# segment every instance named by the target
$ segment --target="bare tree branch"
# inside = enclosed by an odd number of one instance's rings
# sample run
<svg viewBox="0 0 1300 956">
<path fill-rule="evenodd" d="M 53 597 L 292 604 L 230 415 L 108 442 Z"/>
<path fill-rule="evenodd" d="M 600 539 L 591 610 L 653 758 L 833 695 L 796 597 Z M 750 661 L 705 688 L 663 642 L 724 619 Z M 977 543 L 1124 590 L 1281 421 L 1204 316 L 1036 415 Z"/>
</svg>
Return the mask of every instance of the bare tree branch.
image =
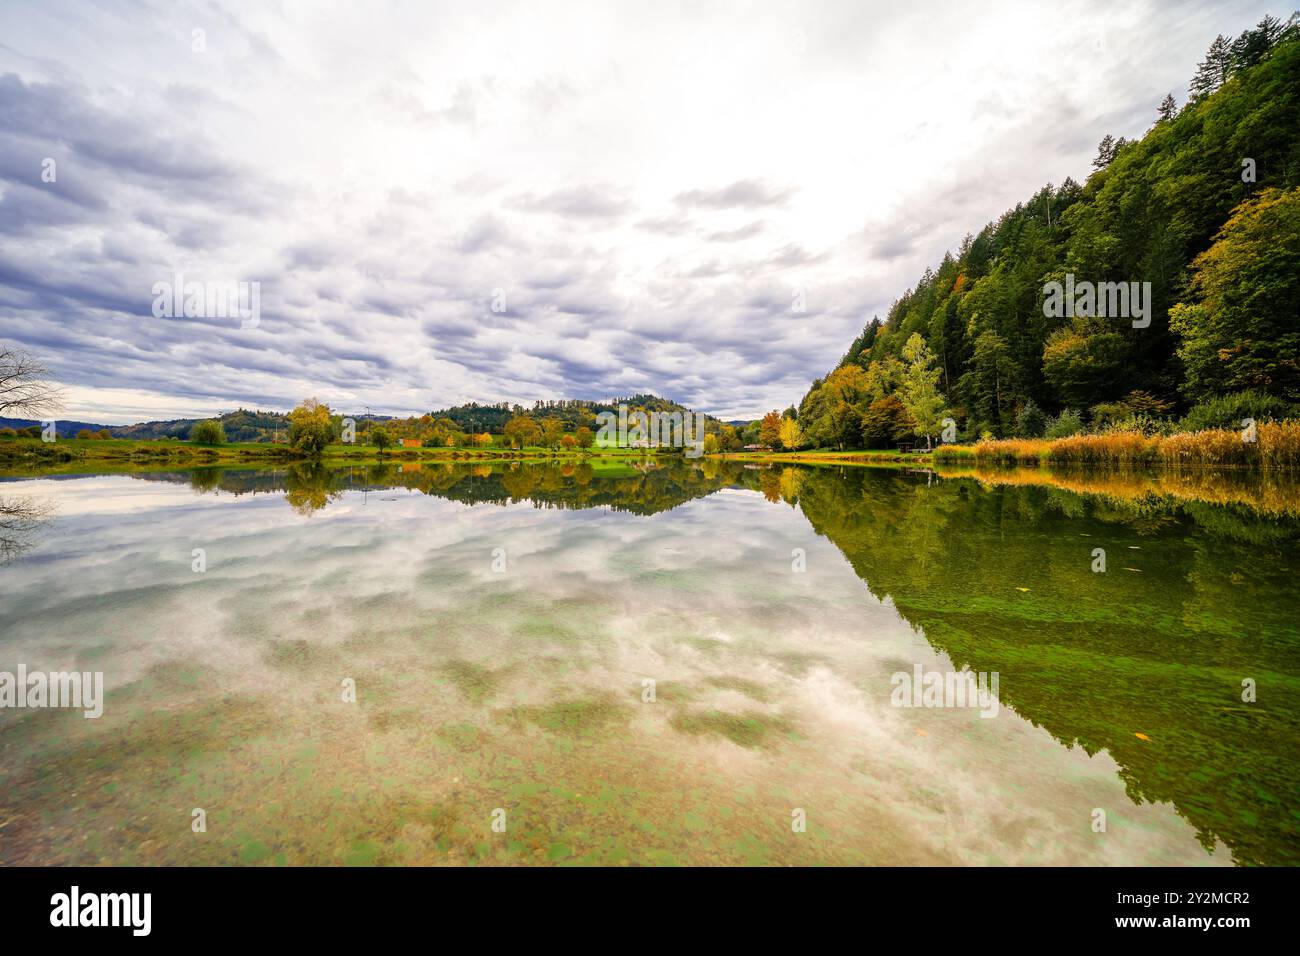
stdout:
<svg viewBox="0 0 1300 956">
<path fill-rule="evenodd" d="M 8 346 L 0 343 L 0 414 L 39 419 L 52 417 L 64 407 L 65 392 L 59 385 L 49 380 L 49 371 L 38 359 L 26 351 Z"/>
</svg>

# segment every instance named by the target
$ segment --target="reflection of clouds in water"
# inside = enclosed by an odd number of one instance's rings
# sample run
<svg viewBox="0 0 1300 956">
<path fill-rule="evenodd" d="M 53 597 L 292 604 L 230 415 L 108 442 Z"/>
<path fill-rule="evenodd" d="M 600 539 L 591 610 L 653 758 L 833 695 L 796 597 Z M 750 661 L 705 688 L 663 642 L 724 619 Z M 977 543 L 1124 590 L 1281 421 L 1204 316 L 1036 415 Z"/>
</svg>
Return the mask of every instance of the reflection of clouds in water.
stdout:
<svg viewBox="0 0 1300 956">
<path fill-rule="evenodd" d="M 888 678 L 898 660 L 885 651 L 870 664 L 869 677 L 855 684 L 828 668 L 816 667 L 793 689 L 799 711 L 820 729 L 818 751 L 828 766 L 852 769 L 851 782 L 889 829 L 888 840 L 901 846 L 924 846 L 939 854 L 935 862 L 993 865 L 1124 865 L 1136 859 L 1150 864 L 1231 863 L 1221 843 L 1215 858 L 1206 858 L 1170 805 L 1134 805 L 1124 793 L 1115 762 L 1105 753 L 1090 758 L 1081 748 L 1064 749 L 1051 735 L 1004 708 L 997 719 L 982 719 L 974 709 L 910 709 L 889 706 Z M 1099 805 L 1108 811 L 1109 833 L 1091 833 L 1091 811 Z M 933 654 L 926 667 L 951 668 L 945 655 Z"/>
<path fill-rule="evenodd" d="M 834 544 L 815 534 L 797 510 L 773 506 L 753 492 L 729 490 L 647 518 L 608 509 L 547 510 L 530 503 L 470 506 L 400 488 L 366 498 L 353 491 L 307 518 L 286 507 L 282 496 L 196 496 L 190 488 L 119 478 L 31 483 L 60 506 L 64 529 L 41 549 L 41 557 L 6 568 L 4 659 L 50 670 L 95 663 L 113 692 L 164 663 L 193 668 L 210 694 L 260 694 L 280 706 L 312 705 L 346 673 L 437 722 L 483 718 L 459 693 L 433 692 L 425 675 L 450 667 L 491 685 L 490 714 L 562 700 L 613 701 L 630 715 L 636 739 L 612 737 L 594 752 L 612 771 L 652 757 L 725 792 L 743 783 L 785 791 L 817 821 L 868 829 L 879 838 L 870 849 L 879 862 L 1200 863 L 1206 859 L 1168 806 L 1132 806 L 1109 757 L 1068 750 L 1006 708 L 992 721 L 970 711 L 902 710 L 889 706 L 890 674 L 920 659 L 927 667 L 950 667 L 887 605 L 873 599 Z M 1093 806 L 1112 810 L 1110 835 L 1089 832 Z M 641 678 L 653 678 L 664 691 L 656 705 L 640 705 Z M 789 570 L 793 547 L 807 551 L 807 573 Z M 207 572 L 191 571 L 191 548 L 206 550 Z M 507 571 L 492 571 L 492 549 L 506 549 Z"/>
<path fill-rule="evenodd" d="M 195 495 L 186 485 L 172 485 L 118 476 L 97 476 L 82 478 L 37 479 L 6 483 L 1 485 L 45 498 L 57 499 L 61 517 L 82 517 L 156 511 L 163 508 L 184 507 L 194 503 Z"/>
</svg>

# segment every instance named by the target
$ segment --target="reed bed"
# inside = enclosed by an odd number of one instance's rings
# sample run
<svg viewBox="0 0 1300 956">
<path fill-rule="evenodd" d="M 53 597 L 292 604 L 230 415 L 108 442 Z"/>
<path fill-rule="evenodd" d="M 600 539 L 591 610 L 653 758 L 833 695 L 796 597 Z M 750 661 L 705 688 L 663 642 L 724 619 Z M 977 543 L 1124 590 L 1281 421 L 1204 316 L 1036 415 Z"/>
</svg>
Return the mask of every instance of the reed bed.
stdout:
<svg viewBox="0 0 1300 956">
<path fill-rule="evenodd" d="M 1148 436 L 1136 430 L 1116 430 L 1095 434 L 1083 434 L 1055 440 L 1031 439 L 1007 439 L 983 441 L 971 446 L 943 445 L 934 452 L 935 462 L 955 463 L 1031 465 L 1050 464 L 1122 467 L 1161 465 L 1180 467 L 1248 468 L 1267 471 L 1300 469 L 1300 422 L 1259 424 L 1253 441 L 1244 440 L 1242 432 L 1226 429 L 1212 429 L 1161 436 Z"/>
</svg>

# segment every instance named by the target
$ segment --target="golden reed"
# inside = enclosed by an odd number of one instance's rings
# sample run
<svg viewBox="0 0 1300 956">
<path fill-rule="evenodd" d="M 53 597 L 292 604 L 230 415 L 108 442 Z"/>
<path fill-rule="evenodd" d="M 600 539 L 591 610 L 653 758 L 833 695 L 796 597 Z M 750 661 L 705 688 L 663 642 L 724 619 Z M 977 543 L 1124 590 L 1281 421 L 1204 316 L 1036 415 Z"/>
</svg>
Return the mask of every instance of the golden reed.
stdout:
<svg viewBox="0 0 1300 956">
<path fill-rule="evenodd" d="M 1253 441 L 1244 440 L 1242 431 L 1215 429 L 1162 436 L 1147 436 L 1137 431 L 1112 431 L 1099 434 L 1078 435 L 1055 440 L 1035 439 L 1007 439 L 982 441 L 972 446 L 944 445 L 935 450 L 935 462 L 1027 465 L 1050 464 L 1125 467 L 1152 465 L 1246 468 L 1266 471 L 1300 469 L 1300 422 L 1264 423 L 1256 427 Z"/>
</svg>

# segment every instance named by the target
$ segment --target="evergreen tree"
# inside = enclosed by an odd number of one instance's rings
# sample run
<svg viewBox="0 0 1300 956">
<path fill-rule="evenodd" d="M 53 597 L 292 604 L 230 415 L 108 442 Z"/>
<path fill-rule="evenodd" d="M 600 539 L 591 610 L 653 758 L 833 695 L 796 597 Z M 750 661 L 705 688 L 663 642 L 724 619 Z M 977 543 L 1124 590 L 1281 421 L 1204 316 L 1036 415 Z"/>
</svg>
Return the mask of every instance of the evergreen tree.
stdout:
<svg viewBox="0 0 1300 956">
<path fill-rule="evenodd" d="M 1099 144 L 1097 154 L 1092 163 L 1093 168 L 1099 170 L 1104 168 L 1112 162 L 1116 153 L 1117 145 L 1113 136 L 1106 134 Z"/>
<path fill-rule="evenodd" d="M 1232 44 L 1230 50 L 1230 60 L 1231 72 L 1235 73 L 1259 64 L 1269 53 L 1283 32 L 1283 24 L 1274 17 L 1265 16 L 1254 30 L 1244 31 Z"/>
<path fill-rule="evenodd" d="M 1193 97 L 1207 95 L 1218 89 L 1226 80 L 1231 69 L 1232 55 L 1230 44 L 1223 36 L 1219 34 L 1210 46 L 1205 59 L 1199 66 L 1189 85 L 1190 92 Z"/>
</svg>

